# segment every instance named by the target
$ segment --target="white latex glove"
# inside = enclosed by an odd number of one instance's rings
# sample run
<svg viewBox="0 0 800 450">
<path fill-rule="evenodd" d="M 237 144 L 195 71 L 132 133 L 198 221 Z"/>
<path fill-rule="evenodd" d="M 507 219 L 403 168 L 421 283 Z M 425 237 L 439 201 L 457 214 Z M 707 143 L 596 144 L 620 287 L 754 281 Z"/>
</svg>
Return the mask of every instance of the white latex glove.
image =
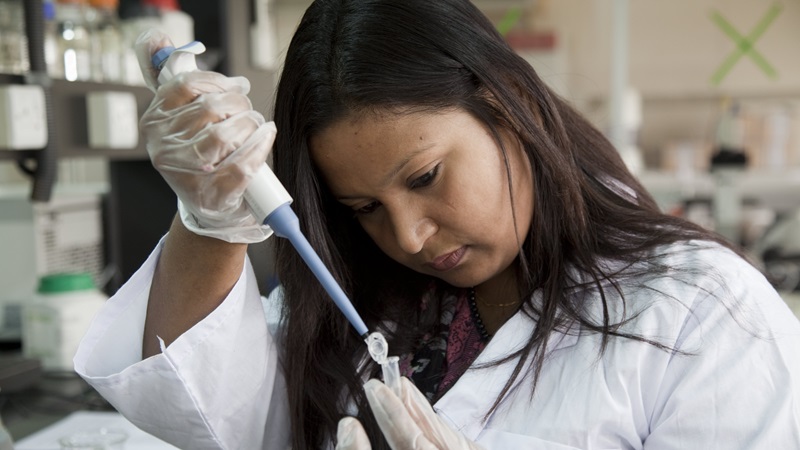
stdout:
<svg viewBox="0 0 800 450">
<path fill-rule="evenodd" d="M 369 380 L 364 387 L 371 409 L 384 435 L 393 450 L 482 450 L 482 448 L 459 433 L 453 430 L 436 415 L 426 398 L 407 378 L 401 378 L 402 398 L 398 398 L 385 384 L 376 379 Z M 336 450 L 371 450 L 371 446 L 361 423 L 353 417 L 344 417 L 338 424 Z"/>
<path fill-rule="evenodd" d="M 277 131 L 274 123 L 265 121 L 264 117 L 253 109 L 247 94 L 250 88 L 249 81 L 243 77 L 228 77 L 218 73 L 198 70 L 179 74 L 161 86 L 157 82 L 158 71 L 152 66 L 151 57 L 158 49 L 173 45 L 168 36 L 157 30 L 147 30 L 136 39 L 135 51 L 147 85 L 155 92 L 155 96 L 139 123 L 151 161 L 178 197 L 180 217 L 185 226 L 194 233 L 212 237 L 229 242 L 252 243 L 263 241 L 272 233 L 269 229 L 258 222 L 244 203 L 243 194 L 253 175 L 265 163 Z"/>
</svg>

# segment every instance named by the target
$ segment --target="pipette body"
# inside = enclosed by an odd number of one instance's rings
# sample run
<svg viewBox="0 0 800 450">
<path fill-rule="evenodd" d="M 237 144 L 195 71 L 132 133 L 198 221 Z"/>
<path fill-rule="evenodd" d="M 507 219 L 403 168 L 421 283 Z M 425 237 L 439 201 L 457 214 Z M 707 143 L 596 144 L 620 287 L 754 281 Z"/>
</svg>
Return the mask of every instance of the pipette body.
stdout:
<svg viewBox="0 0 800 450">
<path fill-rule="evenodd" d="M 277 236 L 288 239 L 331 297 L 337 306 L 341 310 L 360 336 L 367 338 L 368 329 L 349 299 L 301 232 L 298 218 L 290 206 L 292 198 L 265 162 L 253 177 L 244 195 L 246 203 L 256 218 L 272 230 Z M 205 46 L 197 40 L 182 47 L 164 47 L 152 56 L 153 66 L 160 70 L 158 82 L 162 84 L 181 72 L 197 70 L 195 56 L 205 51 Z"/>
</svg>

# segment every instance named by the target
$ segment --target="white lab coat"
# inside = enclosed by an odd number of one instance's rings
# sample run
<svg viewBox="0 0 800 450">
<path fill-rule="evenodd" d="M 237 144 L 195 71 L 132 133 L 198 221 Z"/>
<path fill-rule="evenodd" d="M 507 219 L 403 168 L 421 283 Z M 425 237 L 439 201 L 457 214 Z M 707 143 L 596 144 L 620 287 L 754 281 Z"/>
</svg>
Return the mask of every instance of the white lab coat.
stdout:
<svg viewBox="0 0 800 450">
<path fill-rule="evenodd" d="M 484 417 L 508 379 L 515 361 L 486 369 L 468 370 L 433 407 L 447 423 L 487 449 L 739 449 L 800 449 L 800 324 L 770 285 L 757 271 L 727 250 L 714 246 L 705 250 L 672 254 L 666 263 L 699 271 L 686 285 L 665 278 L 650 284 L 653 290 L 626 293 L 630 310 L 641 315 L 622 330 L 644 335 L 694 355 L 686 355 L 660 350 L 648 344 L 625 339 L 612 339 L 604 355 L 598 359 L 599 336 L 578 328 L 552 336 L 550 352 L 533 398 L 529 378 L 518 382 L 485 422 Z M 249 263 L 228 298 L 215 311 L 157 355 L 140 361 L 141 341 L 148 293 L 160 246 L 98 316 L 75 357 L 75 369 L 130 420 L 147 431 L 181 448 L 280 449 L 288 447 L 288 413 L 283 376 L 278 367 L 279 349 L 264 318 L 261 299 Z M 516 314 L 495 335 L 474 365 L 491 361 L 524 344 L 535 324 L 524 314 Z M 711 267 L 724 278 L 723 283 L 707 274 Z"/>
</svg>

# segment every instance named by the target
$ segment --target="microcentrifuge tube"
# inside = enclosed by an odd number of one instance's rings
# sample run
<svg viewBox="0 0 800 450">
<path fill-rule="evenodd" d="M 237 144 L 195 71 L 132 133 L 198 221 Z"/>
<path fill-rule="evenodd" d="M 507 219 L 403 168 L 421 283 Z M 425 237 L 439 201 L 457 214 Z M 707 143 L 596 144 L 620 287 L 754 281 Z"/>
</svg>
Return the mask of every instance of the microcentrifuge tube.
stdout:
<svg viewBox="0 0 800 450">
<path fill-rule="evenodd" d="M 385 363 L 381 364 L 384 383 L 386 385 L 400 398 L 402 398 L 401 393 L 402 392 L 400 375 L 398 362 L 400 357 L 394 356 L 386 358 Z"/>
<path fill-rule="evenodd" d="M 399 357 L 395 356 L 387 357 L 388 353 L 388 344 L 383 335 L 379 332 L 374 332 L 369 334 L 366 340 L 369 353 L 373 360 L 381 366 L 384 383 L 399 397 L 401 397 L 401 384 L 399 368 Z"/>
</svg>

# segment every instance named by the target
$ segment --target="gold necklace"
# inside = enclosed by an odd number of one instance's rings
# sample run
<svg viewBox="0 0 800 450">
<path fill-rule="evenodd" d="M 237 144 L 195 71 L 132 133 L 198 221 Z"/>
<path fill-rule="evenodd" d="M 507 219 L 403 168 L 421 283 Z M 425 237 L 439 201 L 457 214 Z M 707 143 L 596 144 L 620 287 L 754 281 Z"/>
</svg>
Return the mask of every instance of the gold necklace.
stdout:
<svg viewBox="0 0 800 450">
<path fill-rule="evenodd" d="M 483 305 L 489 307 L 503 307 L 514 306 L 518 305 L 521 301 L 521 299 L 519 299 L 515 301 L 507 303 L 503 303 L 493 304 L 485 302 L 485 300 L 479 295 L 478 295 L 477 291 L 474 291 L 476 300 Z"/>
</svg>

